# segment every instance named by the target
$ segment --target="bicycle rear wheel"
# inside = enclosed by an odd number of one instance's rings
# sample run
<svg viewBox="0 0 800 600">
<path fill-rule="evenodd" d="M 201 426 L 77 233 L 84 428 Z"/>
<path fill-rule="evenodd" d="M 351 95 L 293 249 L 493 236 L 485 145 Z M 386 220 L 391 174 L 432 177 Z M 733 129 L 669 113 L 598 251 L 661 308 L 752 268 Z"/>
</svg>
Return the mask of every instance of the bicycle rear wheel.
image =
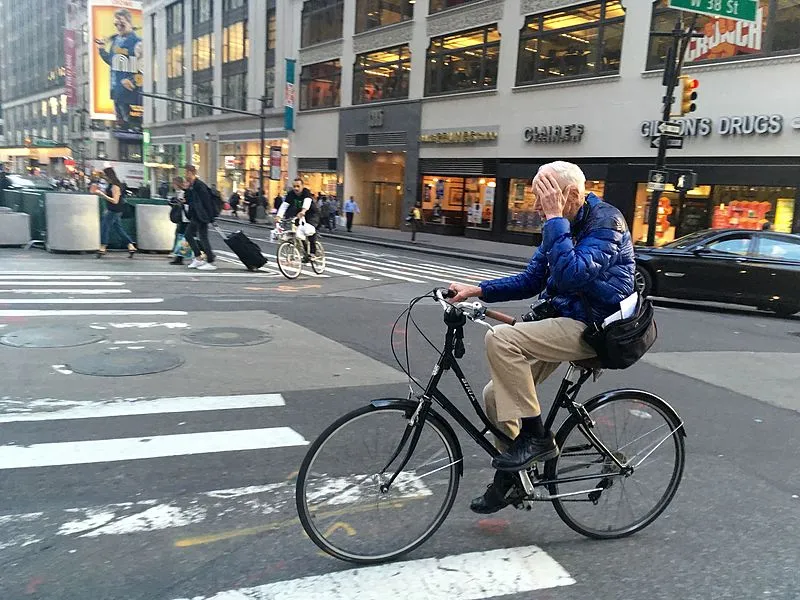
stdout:
<svg viewBox="0 0 800 600">
<path fill-rule="evenodd" d="M 279 270 L 287 279 L 294 279 L 298 277 L 302 270 L 302 257 L 294 242 L 290 241 L 284 241 L 278 247 L 276 254 L 276 262 Z"/>
<path fill-rule="evenodd" d="M 323 274 L 325 269 L 326 264 L 325 251 L 323 244 L 318 240 L 315 245 L 316 247 L 315 257 L 311 259 L 311 265 L 314 273 L 319 274 Z"/>
<path fill-rule="evenodd" d="M 406 456 L 410 439 L 420 424 L 409 427 L 409 421 L 417 406 L 415 402 L 376 407 L 369 405 L 347 414 L 328 427 L 311 446 L 299 471 L 296 490 L 296 504 L 302 526 L 314 543 L 330 555 L 343 560 L 363 564 L 387 561 L 413 550 L 434 534 L 449 512 L 457 494 L 462 460 L 458 443 L 449 427 L 435 413 L 430 412 L 423 425 L 415 451 L 387 491 L 380 490 L 398 469 Z M 406 442 L 396 457 L 401 441 Z"/>
<path fill-rule="evenodd" d="M 558 515 L 572 529 L 588 537 L 598 539 L 614 539 L 634 534 L 651 524 L 666 508 L 674 497 L 682 476 L 685 460 L 684 435 L 682 425 L 670 407 L 660 399 L 645 392 L 622 390 L 587 402 L 585 408 L 594 424 L 591 431 L 622 464 L 633 466 L 633 474 L 623 474 L 617 464 L 593 446 L 583 432 L 583 425 L 571 417 L 562 425 L 555 437 L 562 454 L 545 464 L 545 480 L 582 477 L 582 481 L 549 483 L 550 495 L 563 495 L 551 501 Z"/>
</svg>

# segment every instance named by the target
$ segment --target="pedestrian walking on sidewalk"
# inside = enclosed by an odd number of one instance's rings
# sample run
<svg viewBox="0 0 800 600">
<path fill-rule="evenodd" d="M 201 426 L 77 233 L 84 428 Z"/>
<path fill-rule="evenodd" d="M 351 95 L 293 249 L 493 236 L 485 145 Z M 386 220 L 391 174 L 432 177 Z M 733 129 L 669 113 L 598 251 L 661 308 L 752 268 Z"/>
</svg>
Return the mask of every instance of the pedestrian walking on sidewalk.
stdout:
<svg viewBox="0 0 800 600">
<path fill-rule="evenodd" d="M 172 183 L 175 193 L 174 197 L 170 199 L 170 204 L 172 205 L 171 218 L 176 225 L 175 240 L 173 247 L 173 258 L 169 264 L 176 265 L 182 265 L 184 261 L 184 257 L 194 256 L 192 252 L 188 247 L 188 243 L 185 237 L 186 230 L 190 222 L 187 212 L 185 193 L 185 183 L 183 177 L 177 176 L 173 178 Z"/>
<path fill-rule="evenodd" d="M 241 199 L 238 190 L 234 190 L 230 197 L 228 202 L 231 208 L 232 216 L 238 219 L 239 218 L 238 214 L 239 206 Z"/>
<path fill-rule="evenodd" d="M 349 199 L 346 203 L 345 201 L 344 210 L 346 218 L 346 223 L 347 231 L 350 232 L 352 231 L 353 220 L 355 215 L 360 213 L 360 210 L 352 195 Z"/>
<path fill-rule="evenodd" d="M 98 258 L 105 256 L 112 232 L 116 232 L 123 240 L 127 240 L 127 247 L 130 259 L 137 250 L 133 241 L 122 226 L 121 219 L 124 208 L 125 185 L 119 180 L 113 168 L 107 167 L 103 171 L 109 183 L 103 192 L 95 185 L 93 192 L 104 198 L 106 211 L 101 220 L 101 245 L 97 253 Z"/>
<path fill-rule="evenodd" d="M 208 237 L 208 227 L 213 221 L 217 213 L 210 191 L 206 184 L 198 178 L 195 165 L 190 165 L 185 168 L 187 185 L 186 194 L 190 222 L 186 229 L 185 235 L 196 257 L 189 266 L 189 268 L 212 271 L 218 269 L 214 264 L 215 256 Z"/>
<path fill-rule="evenodd" d="M 415 243 L 417 232 L 422 230 L 423 225 L 422 210 L 421 204 L 418 200 L 410 210 L 408 218 L 412 232 L 411 241 Z"/>
</svg>

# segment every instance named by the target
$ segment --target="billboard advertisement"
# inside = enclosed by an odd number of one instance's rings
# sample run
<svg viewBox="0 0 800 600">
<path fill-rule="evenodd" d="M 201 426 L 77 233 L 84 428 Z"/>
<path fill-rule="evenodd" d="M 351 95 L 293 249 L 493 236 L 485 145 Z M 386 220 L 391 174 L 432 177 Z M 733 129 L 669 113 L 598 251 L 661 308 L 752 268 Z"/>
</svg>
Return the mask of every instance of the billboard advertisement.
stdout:
<svg viewBox="0 0 800 600">
<path fill-rule="evenodd" d="M 89 0 L 89 33 L 92 49 L 89 53 L 90 61 L 90 110 L 92 119 L 114 121 L 113 131 L 116 138 L 142 140 L 143 98 L 141 94 L 143 82 L 143 27 L 142 2 L 137 0 Z"/>
</svg>

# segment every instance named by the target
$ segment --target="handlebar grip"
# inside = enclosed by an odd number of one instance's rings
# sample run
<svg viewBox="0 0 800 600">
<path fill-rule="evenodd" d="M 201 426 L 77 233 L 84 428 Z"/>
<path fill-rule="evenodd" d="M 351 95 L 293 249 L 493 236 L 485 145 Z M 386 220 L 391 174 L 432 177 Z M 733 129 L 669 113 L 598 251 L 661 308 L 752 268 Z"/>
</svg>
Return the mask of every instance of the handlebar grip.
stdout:
<svg viewBox="0 0 800 600">
<path fill-rule="evenodd" d="M 518 319 L 503 313 L 493 310 L 485 310 L 485 316 L 503 323 L 514 326 Z"/>
<path fill-rule="evenodd" d="M 448 289 L 442 289 L 441 292 L 443 298 L 448 299 L 446 298 L 451 298 L 456 296 L 456 292 L 454 290 Z"/>
</svg>

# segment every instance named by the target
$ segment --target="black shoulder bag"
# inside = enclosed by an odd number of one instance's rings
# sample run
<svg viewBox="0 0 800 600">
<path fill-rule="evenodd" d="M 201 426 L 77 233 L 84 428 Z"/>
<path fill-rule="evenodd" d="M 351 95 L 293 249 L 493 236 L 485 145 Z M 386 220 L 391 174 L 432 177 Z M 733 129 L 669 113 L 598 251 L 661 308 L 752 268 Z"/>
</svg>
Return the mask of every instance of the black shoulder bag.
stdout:
<svg viewBox="0 0 800 600">
<path fill-rule="evenodd" d="M 596 352 L 604 368 L 609 369 L 624 369 L 636 363 L 653 345 L 657 337 L 657 328 L 654 316 L 654 309 L 651 301 L 639 295 L 635 313 L 629 318 L 616 320 L 605 327 L 600 323 L 591 323 L 584 332 L 583 338 Z M 591 320 L 591 308 L 584 294 L 580 294 L 587 316 Z"/>
</svg>

